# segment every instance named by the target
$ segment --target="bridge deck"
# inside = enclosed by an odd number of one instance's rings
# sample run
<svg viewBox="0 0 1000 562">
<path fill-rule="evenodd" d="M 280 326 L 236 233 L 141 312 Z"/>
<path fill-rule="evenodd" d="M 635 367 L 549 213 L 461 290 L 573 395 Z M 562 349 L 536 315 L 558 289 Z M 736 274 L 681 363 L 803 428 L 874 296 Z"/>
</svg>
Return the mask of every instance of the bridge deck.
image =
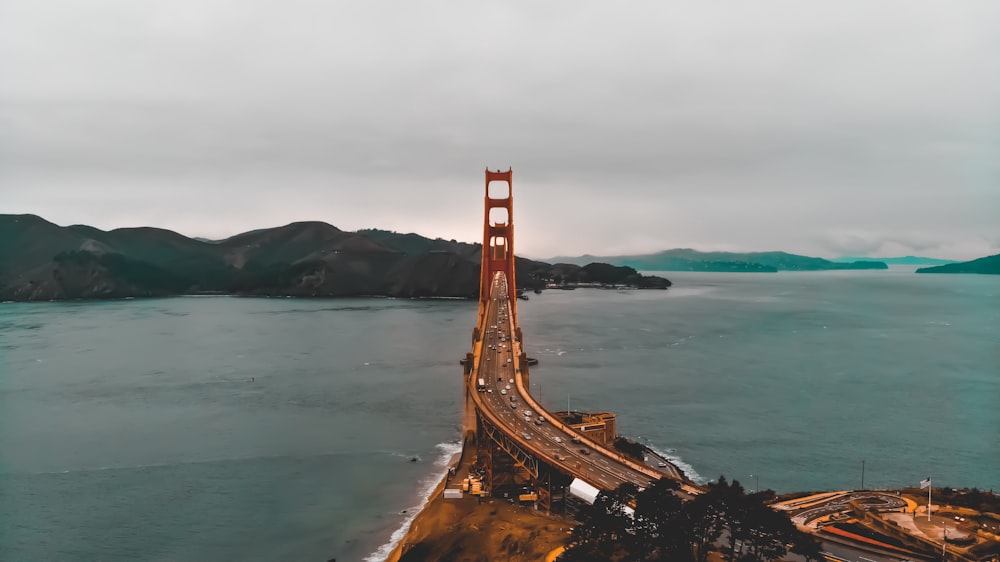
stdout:
<svg viewBox="0 0 1000 562">
<path fill-rule="evenodd" d="M 662 468 L 643 464 L 591 440 L 565 425 L 536 402 L 525 387 L 518 358 L 522 356 L 521 343 L 515 337 L 517 326 L 516 312 L 512 314 L 504 272 L 497 272 L 492 281 L 490 299 L 484 303 L 485 311 L 480 316 L 479 339 L 473 346 L 474 367 L 471 372 L 468 387 L 479 412 L 522 449 L 546 463 L 603 490 L 613 489 L 627 481 L 641 488 L 664 476 L 686 483 L 682 474 L 673 466 Z M 485 388 L 477 392 L 479 378 L 485 382 Z M 538 416 L 544 417 L 544 423 L 535 423 Z"/>
</svg>

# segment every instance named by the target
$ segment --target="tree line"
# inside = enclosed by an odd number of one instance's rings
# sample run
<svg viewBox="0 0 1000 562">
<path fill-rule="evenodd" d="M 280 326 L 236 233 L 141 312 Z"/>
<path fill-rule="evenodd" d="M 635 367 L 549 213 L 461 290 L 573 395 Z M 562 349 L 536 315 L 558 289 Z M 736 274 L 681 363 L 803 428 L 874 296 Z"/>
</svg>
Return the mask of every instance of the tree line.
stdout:
<svg viewBox="0 0 1000 562">
<path fill-rule="evenodd" d="M 636 561 L 706 562 L 710 550 L 721 550 L 729 562 L 760 562 L 780 558 L 790 551 L 802 555 L 808 560 L 822 560 L 820 543 L 813 537 L 796 529 L 787 516 L 772 509 L 766 504 L 775 498 L 772 491 L 748 494 L 737 480 L 730 482 L 721 475 L 717 482 L 709 483 L 705 492 L 685 502 L 677 494 L 679 487 L 673 480 L 661 479 L 642 491 L 632 484 L 624 484 L 616 490 L 599 495 L 594 504 L 581 510 L 578 516 L 582 523 L 573 530 L 571 546 L 559 558 L 559 562 Z"/>
</svg>

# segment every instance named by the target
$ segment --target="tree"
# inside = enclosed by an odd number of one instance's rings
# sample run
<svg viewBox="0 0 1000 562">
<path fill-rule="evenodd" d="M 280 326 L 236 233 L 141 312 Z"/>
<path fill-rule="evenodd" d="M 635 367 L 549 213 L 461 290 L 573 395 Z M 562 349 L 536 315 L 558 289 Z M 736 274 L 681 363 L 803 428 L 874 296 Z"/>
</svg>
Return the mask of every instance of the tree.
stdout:
<svg viewBox="0 0 1000 562">
<path fill-rule="evenodd" d="M 746 519 L 743 538 L 744 546 L 748 548 L 752 560 L 759 562 L 778 558 L 787 554 L 787 544 L 794 540 L 797 531 L 787 516 L 772 509 L 764 503 L 755 495 L 746 496 Z"/>
<path fill-rule="evenodd" d="M 692 554 L 696 562 L 705 562 L 711 548 L 720 537 L 725 527 L 723 505 L 719 498 L 721 494 L 720 487 L 727 486 L 725 476 L 720 476 L 718 484 L 709 483 L 707 492 L 697 496 L 691 501 L 684 505 L 683 513 L 690 531 Z"/>
<path fill-rule="evenodd" d="M 822 547 L 821 542 L 811 535 L 804 533 L 800 531 L 796 531 L 792 544 L 791 551 L 796 554 L 803 556 L 809 562 L 815 561 L 820 562 L 826 560 L 822 553 Z"/>
<path fill-rule="evenodd" d="M 625 512 L 628 502 L 633 501 L 638 489 L 633 484 L 627 483 L 613 491 L 599 494 L 594 504 L 581 509 L 580 514 L 582 521 L 573 531 L 572 538 L 573 545 L 559 558 L 568 562 L 583 562 L 611 560 L 623 550 L 627 553 L 629 547 L 633 546 L 631 535 L 632 520 Z"/>
<path fill-rule="evenodd" d="M 705 492 L 684 503 L 677 494 L 679 487 L 675 481 L 660 479 L 641 492 L 634 486 L 626 484 L 611 492 L 600 494 L 594 505 L 581 510 L 582 522 L 573 532 L 574 543 L 559 560 L 582 562 L 602 560 L 705 562 L 709 553 L 724 535 L 730 562 L 760 562 L 777 559 L 787 554 L 788 547 L 810 560 L 822 560 L 821 545 L 812 537 L 796 530 L 786 515 L 768 507 L 775 495 L 770 491 L 747 494 L 739 481 L 728 482 L 723 475 L 717 481 L 708 485 Z M 635 505 L 634 512 L 630 515 L 629 505 Z"/>
<path fill-rule="evenodd" d="M 683 502 L 676 494 L 680 486 L 674 481 L 662 477 L 637 496 L 635 512 L 635 552 L 645 553 L 645 560 L 659 560 L 682 561 L 692 559 L 690 546 L 691 538 L 690 526 L 683 512 Z"/>
</svg>

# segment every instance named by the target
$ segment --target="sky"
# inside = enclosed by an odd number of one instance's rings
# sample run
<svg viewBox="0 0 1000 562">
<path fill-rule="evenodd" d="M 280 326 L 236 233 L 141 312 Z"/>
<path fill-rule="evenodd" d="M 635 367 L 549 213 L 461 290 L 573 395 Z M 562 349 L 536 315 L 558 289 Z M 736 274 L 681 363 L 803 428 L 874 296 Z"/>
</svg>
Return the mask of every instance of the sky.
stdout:
<svg viewBox="0 0 1000 562">
<path fill-rule="evenodd" d="M 515 252 L 530 257 L 643 253 L 679 247 L 735 251 L 781 250 L 823 257 L 921 255 L 964 260 L 1000 252 L 1000 1 L 682 2 L 367 2 L 216 0 L 0 0 L 0 213 L 34 213 L 60 225 L 87 224 L 99 227 L 154 226 L 212 239 L 301 220 L 322 220 L 347 231 L 374 227 L 475 243 L 482 236 L 484 169 L 513 169 Z"/>
</svg>

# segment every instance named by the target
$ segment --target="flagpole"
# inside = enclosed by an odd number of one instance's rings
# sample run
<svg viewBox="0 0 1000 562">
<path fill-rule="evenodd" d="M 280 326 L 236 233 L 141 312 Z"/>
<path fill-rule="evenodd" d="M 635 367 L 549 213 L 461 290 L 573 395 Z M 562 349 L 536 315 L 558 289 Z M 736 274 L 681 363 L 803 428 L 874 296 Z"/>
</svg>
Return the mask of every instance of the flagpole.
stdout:
<svg viewBox="0 0 1000 562">
<path fill-rule="evenodd" d="M 932 485 L 932 481 L 931 477 L 928 477 L 928 506 L 927 510 L 928 514 L 928 523 L 931 519 L 931 499 Z"/>
</svg>

